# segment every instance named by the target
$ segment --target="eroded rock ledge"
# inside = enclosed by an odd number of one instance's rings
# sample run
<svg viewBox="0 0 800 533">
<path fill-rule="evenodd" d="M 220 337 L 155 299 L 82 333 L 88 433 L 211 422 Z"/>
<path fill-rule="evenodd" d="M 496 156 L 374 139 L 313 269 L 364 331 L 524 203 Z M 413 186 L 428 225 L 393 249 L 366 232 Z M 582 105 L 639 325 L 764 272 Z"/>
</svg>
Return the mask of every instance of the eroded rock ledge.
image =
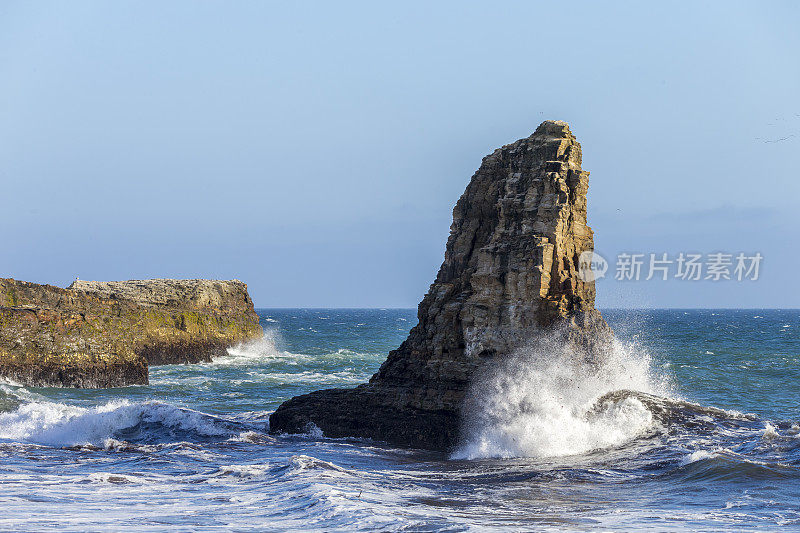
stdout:
<svg viewBox="0 0 800 533">
<path fill-rule="evenodd" d="M 579 275 L 579 257 L 582 251 L 593 250 L 593 234 L 586 222 L 588 175 L 581 167 L 581 148 L 565 122 L 546 121 L 529 137 L 503 147 L 485 158 L 455 207 L 444 262 L 418 310 L 419 322 L 399 348 L 393 351 L 370 382 L 353 389 L 330 389 L 296 397 L 284 403 L 270 417 L 271 432 L 306 432 L 313 423 L 328 437 L 366 437 L 412 447 L 447 450 L 456 444 L 460 423 L 460 410 L 472 375 L 480 368 L 509 355 L 533 336 L 551 328 L 588 357 L 593 357 L 600 339 L 607 339 L 611 331 L 594 307 L 595 283 L 583 281 Z"/>
<path fill-rule="evenodd" d="M 237 280 L 230 281 L 157 279 L 116 282 L 75 281 L 68 289 L 9 279 L 0 279 L 0 376 L 28 385 L 97 388 L 148 383 L 148 365 L 210 361 L 212 357 L 225 354 L 227 346 L 263 335 L 245 284 Z"/>
</svg>

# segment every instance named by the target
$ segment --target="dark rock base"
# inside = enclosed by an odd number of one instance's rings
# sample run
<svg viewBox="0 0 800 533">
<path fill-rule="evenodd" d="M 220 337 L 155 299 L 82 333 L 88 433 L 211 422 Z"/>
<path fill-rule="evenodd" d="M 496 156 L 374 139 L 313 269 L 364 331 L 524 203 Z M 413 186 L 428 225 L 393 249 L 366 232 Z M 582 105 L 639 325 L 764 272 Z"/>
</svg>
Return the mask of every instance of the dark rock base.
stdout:
<svg viewBox="0 0 800 533">
<path fill-rule="evenodd" d="M 367 384 L 353 389 L 327 389 L 296 397 L 281 405 L 270 417 L 270 433 L 302 433 L 312 431 L 316 425 L 328 438 L 355 437 L 386 441 L 398 446 L 441 451 L 447 451 L 455 446 L 459 429 L 459 416 L 452 411 L 435 411 L 391 406 L 389 394 L 379 391 Z"/>
<path fill-rule="evenodd" d="M 215 358 L 228 355 L 227 348 L 227 343 L 201 342 L 184 342 L 182 343 L 177 343 L 150 345 L 145 346 L 138 351 L 147 361 L 150 366 L 179 364 L 205 363 L 210 362 Z"/>
<path fill-rule="evenodd" d="M 102 388 L 122 387 L 132 385 L 149 385 L 148 367 L 144 360 L 138 361 L 124 361 L 75 366 L 42 363 L 22 365 L 5 364 L 0 367 L 0 377 L 30 386 L 47 387 Z"/>
</svg>

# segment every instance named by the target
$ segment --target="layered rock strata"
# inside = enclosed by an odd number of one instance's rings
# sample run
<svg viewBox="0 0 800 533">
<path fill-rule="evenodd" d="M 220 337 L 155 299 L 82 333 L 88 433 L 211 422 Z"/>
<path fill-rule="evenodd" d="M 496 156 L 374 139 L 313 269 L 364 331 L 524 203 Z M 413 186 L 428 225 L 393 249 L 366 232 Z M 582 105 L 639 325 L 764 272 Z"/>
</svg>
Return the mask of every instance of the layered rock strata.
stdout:
<svg viewBox="0 0 800 533">
<path fill-rule="evenodd" d="M 0 278 L 0 376 L 28 385 L 96 388 L 148 383 L 148 365 L 203 362 L 226 353 L 226 348 L 235 343 L 258 337 L 263 333 L 245 284 L 239 281 L 187 280 L 153 280 L 114 282 L 75 282 L 68 289 Z"/>
<path fill-rule="evenodd" d="M 574 344 L 581 357 L 597 357 L 598 344 L 610 338 L 610 330 L 594 306 L 595 282 L 583 280 L 579 272 L 580 253 L 593 250 L 593 232 L 587 225 L 588 172 L 581 170 L 581 147 L 564 121 L 544 121 L 530 137 L 502 147 L 485 158 L 455 206 L 444 262 L 418 309 L 418 322 L 402 345 L 391 353 L 370 382 L 353 389 L 324 390 L 293 398 L 282 405 L 270 416 L 271 432 L 304 432 L 315 425 L 330 437 L 366 437 L 406 446 L 444 450 L 456 445 L 462 404 L 472 376 L 481 368 L 505 357 L 545 330 L 563 336 L 563 341 Z"/>
</svg>

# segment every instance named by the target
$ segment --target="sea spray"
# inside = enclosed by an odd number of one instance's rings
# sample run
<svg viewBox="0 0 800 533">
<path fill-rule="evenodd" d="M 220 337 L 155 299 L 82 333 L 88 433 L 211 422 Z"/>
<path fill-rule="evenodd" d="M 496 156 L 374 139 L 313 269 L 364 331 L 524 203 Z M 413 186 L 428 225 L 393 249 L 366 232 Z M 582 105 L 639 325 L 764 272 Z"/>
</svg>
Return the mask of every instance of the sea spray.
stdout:
<svg viewBox="0 0 800 533">
<path fill-rule="evenodd" d="M 235 365 L 239 366 L 252 364 L 255 360 L 280 357 L 284 354 L 275 346 L 279 341 L 279 332 L 275 329 L 264 329 L 264 336 L 238 344 L 227 349 L 227 355 L 213 358 L 213 364 L 222 365 Z"/>
<path fill-rule="evenodd" d="M 614 339 L 595 362 L 577 353 L 556 334 L 533 339 L 527 346 L 493 367 L 489 367 L 473 381 L 465 401 L 461 442 L 451 458 L 458 459 L 567 456 L 620 445 L 653 429 L 657 422 L 646 406 L 636 396 L 623 396 L 617 401 L 595 405 L 598 399 L 613 391 L 628 390 L 666 395 L 668 387 L 664 380 L 655 378 L 651 370 L 650 357 L 637 346 Z"/>
</svg>

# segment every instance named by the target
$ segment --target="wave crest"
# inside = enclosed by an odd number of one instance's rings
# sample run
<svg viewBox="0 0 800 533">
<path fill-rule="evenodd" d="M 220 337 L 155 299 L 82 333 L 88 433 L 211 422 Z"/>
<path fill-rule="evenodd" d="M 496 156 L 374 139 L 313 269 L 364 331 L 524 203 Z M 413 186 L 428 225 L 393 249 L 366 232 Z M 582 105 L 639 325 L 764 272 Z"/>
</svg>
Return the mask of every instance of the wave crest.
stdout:
<svg viewBox="0 0 800 533">
<path fill-rule="evenodd" d="M 158 402 L 132 403 L 126 400 L 110 402 L 100 406 L 88 408 L 50 402 L 31 402 L 20 405 L 15 411 L 0 413 L 0 441 L 60 447 L 87 446 L 94 447 L 106 447 L 107 443 L 134 442 L 148 443 L 171 442 L 178 440 L 200 440 L 217 437 L 227 437 L 242 430 L 238 425 L 203 413 Z"/>
</svg>

